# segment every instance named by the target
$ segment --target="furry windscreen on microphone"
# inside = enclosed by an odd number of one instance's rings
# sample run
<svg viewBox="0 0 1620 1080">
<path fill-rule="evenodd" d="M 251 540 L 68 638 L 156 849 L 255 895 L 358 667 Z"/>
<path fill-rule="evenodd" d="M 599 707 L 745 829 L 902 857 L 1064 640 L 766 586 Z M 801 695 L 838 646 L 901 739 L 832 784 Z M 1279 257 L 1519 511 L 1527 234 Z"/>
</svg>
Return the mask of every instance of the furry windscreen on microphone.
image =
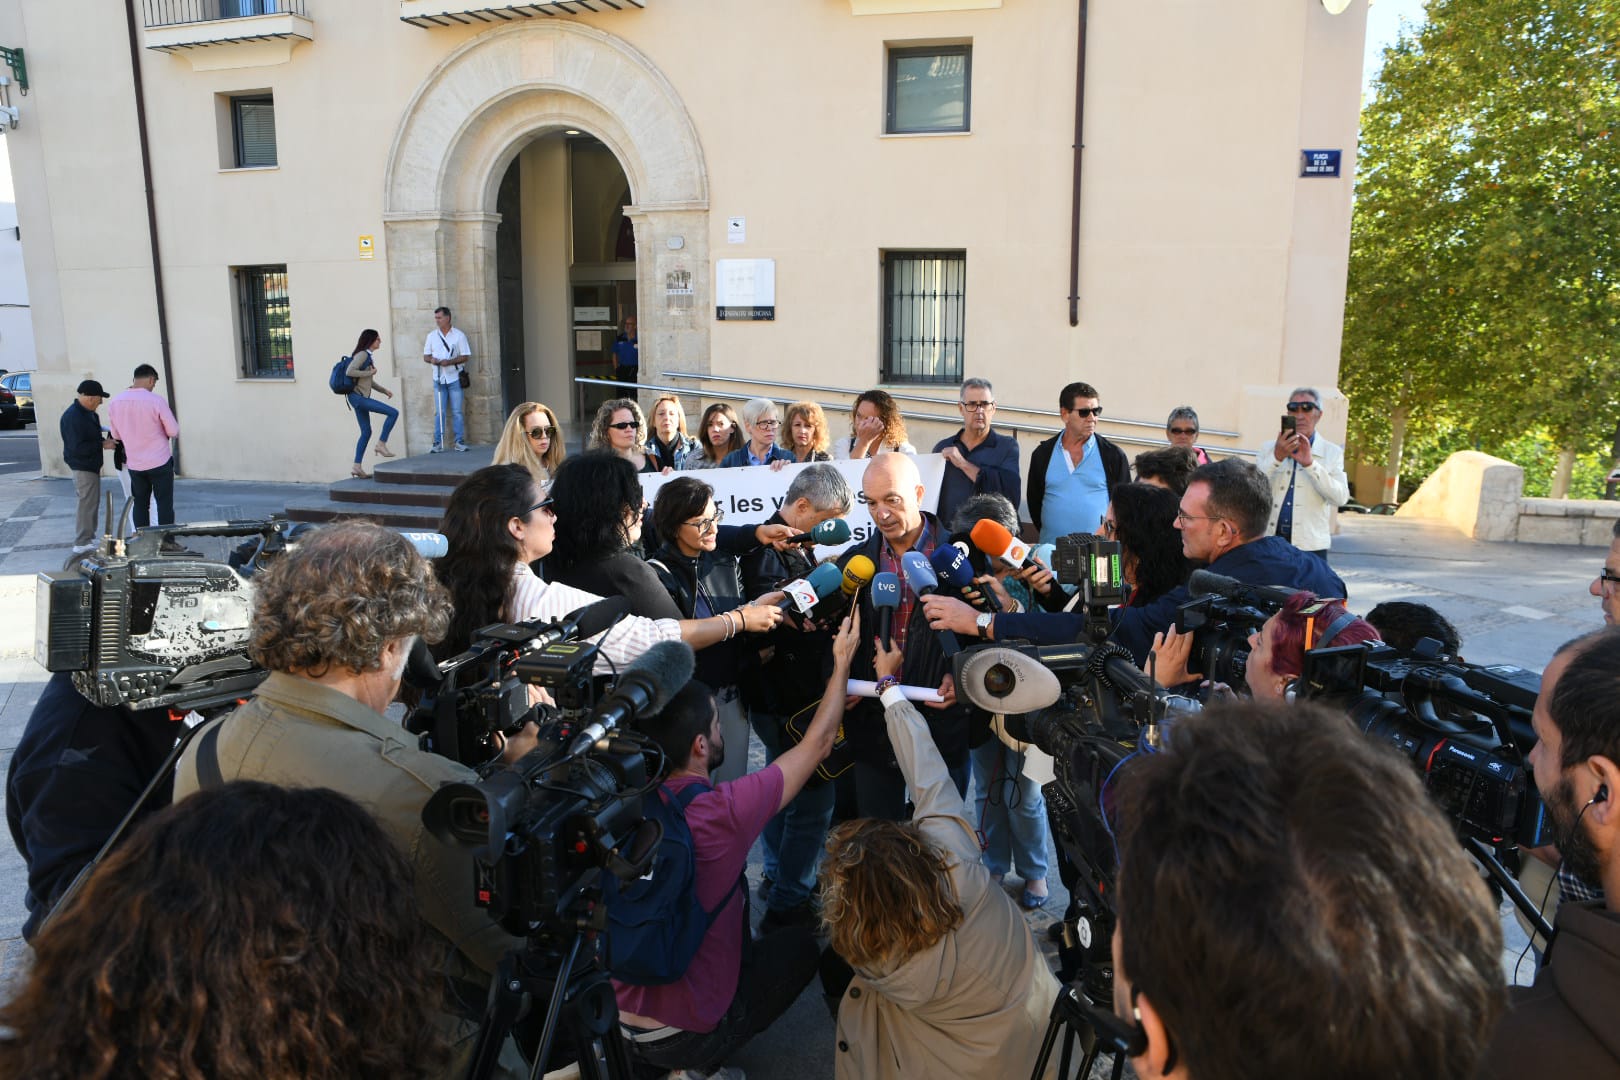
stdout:
<svg viewBox="0 0 1620 1080">
<path fill-rule="evenodd" d="M 627 688 L 627 684 L 639 683 L 647 687 L 648 703 L 635 710 L 641 715 L 650 715 L 662 711 L 676 692 L 692 680 L 695 667 L 695 656 L 690 646 L 681 641 L 663 641 L 655 644 L 622 671 L 615 694 Z"/>
</svg>

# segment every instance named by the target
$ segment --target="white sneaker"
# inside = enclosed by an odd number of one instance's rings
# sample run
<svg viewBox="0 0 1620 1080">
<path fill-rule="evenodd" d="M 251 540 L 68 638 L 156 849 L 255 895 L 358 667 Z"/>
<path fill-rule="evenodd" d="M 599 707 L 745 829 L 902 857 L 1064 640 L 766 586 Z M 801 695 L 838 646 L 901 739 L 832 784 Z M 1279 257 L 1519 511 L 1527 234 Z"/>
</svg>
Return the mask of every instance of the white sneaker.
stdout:
<svg viewBox="0 0 1620 1080">
<path fill-rule="evenodd" d="M 444 448 L 438 444 L 434 444 L 429 451 L 430 454 L 438 454 L 444 452 Z"/>
<path fill-rule="evenodd" d="M 469 448 L 466 444 L 458 441 L 454 445 L 454 450 L 458 452 L 468 452 Z"/>
<path fill-rule="evenodd" d="M 77 545 L 71 548 L 72 553 L 76 555 L 83 554 L 96 550 L 99 545 L 94 542 L 83 545 Z"/>
</svg>

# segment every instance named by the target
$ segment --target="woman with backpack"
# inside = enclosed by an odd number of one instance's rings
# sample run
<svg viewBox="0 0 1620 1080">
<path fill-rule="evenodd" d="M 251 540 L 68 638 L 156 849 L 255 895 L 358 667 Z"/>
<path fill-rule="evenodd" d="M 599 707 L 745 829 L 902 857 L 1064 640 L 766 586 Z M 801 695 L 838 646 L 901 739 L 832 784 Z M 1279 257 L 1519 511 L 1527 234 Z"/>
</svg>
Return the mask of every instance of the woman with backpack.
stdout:
<svg viewBox="0 0 1620 1080">
<path fill-rule="evenodd" d="M 395 457 L 386 444 L 399 415 L 398 408 L 373 400 L 372 393 L 376 390 L 391 399 L 395 396 L 392 391 L 374 381 L 376 369 L 371 352 L 380 345 L 381 335 L 376 329 L 367 329 L 362 331 L 344 373 L 354 383 L 346 398 L 356 416 L 360 432 L 351 473 L 354 478 L 367 479 L 371 476 L 362 467 L 363 455 L 372 434 L 370 414 L 377 413 L 385 418 L 382 430 L 376 445 L 376 455 L 383 458 Z"/>
</svg>

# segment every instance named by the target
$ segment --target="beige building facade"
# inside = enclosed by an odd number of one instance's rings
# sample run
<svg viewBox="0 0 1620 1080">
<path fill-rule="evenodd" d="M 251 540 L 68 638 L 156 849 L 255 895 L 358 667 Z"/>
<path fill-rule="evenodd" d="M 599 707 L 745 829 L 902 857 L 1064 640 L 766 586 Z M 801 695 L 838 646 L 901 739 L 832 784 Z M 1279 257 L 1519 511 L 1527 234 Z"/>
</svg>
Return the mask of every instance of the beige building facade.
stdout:
<svg viewBox="0 0 1620 1080">
<path fill-rule="evenodd" d="M 809 397 L 841 410 L 857 390 L 880 385 L 903 398 L 918 445 L 955 430 L 955 384 L 963 374 L 994 379 L 1002 428 L 1017 428 L 1026 451 L 1054 425 L 1058 388 L 1076 379 L 1097 385 L 1107 413 L 1101 430 L 1133 452 L 1163 440 L 1163 417 L 1179 403 L 1198 409 L 1211 447 L 1249 452 L 1269 435 L 1290 387 L 1317 384 L 1330 400 L 1325 431 L 1342 441 L 1343 401 L 1336 396 L 1366 4 L 1332 16 L 1314 0 L 578 0 L 528 4 L 434 0 L 137 0 L 134 34 L 144 109 L 137 109 L 129 34 L 119 8 L 16 0 L 0 8 L 0 43 L 25 48 L 31 87 L 9 141 L 38 354 L 40 415 L 56 415 L 86 375 L 121 388 L 138 362 L 160 367 L 181 424 L 181 473 L 194 477 L 319 481 L 343 477 L 354 452 L 355 422 L 326 379 L 364 327 L 383 333 L 378 381 L 397 390 L 403 419 L 392 448 L 421 454 L 431 442 L 435 411 L 422 351 L 436 305 L 451 307 L 474 352 L 466 409 L 470 441 L 492 442 L 510 405 L 547 402 L 575 432 L 609 388 L 576 379 L 604 377 L 615 326 L 638 318 L 642 383 L 682 389 L 691 423 L 709 400 Z M 1302 175 L 1303 151 L 1338 150 L 1339 176 Z M 47 471 L 63 471 L 52 422 L 40 434 Z M 1078 177 L 1074 151 L 1078 102 L 1085 131 Z M 154 262 L 161 270 L 165 331 L 160 331 Z M 149 219 L 139 113 L 152 177 Z M 1071 252 L 1078 250 L 1078 287 L 1071 320 Z"/>
</svg>

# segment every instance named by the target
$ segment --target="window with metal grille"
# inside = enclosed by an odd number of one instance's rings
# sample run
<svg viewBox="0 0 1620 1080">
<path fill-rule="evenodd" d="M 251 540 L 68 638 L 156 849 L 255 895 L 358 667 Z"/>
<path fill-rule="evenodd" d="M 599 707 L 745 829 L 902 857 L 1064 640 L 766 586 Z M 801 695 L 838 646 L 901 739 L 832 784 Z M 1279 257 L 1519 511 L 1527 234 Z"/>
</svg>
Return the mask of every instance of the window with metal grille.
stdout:
<svg viewBox="0 0 1620 1080">
<path fill-rule="evenodd" d="M 273 266 L 236 267 L 239 299 L 239 320 L 242 338 L 242 378 L 290 378 L 294 375 L 287 271 L 285 265 Z"/>
<path fill-rule="evenodd" d="M 971 65 L 971 44 L 942 46 L 892 48 L 888 51 L 886 116 L 885 131 L 891 133 L 960 132 L 970 131 Z"/>
<path fill-rule="evenodd" d="M 884 330 L 883 381 L 959 383 L 964 371 L 965 283 L 965 251 L 885 252 L 883 260 L 884 298 Z"/>
<path fill-rule="evenodd" d="M 277 165 L 276 139 L 273 97 L 269 95 L 235 97 L 231 99 L 233 135 L 235 150 L 235 164 L 237 168 L 270 167 Z"/>
</svg>

